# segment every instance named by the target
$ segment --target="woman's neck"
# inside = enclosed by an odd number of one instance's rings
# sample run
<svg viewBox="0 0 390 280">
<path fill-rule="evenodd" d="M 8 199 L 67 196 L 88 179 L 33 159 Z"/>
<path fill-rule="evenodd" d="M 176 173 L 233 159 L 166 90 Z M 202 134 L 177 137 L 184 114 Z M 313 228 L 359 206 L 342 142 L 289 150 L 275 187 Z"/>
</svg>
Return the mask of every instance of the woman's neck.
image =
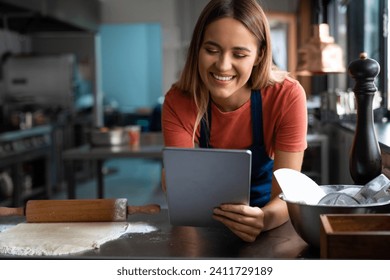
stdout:
<svg viewBox="0 0 390 280">
<path fill-rule="evenodd" d="M 243 105 L 249 100 L 251 95 L 251 90 L 248 88 L 246 88 L 241 90 L 241 91 L 234 94 L 227 98 L 216 98 L 211 95 L 211 99 L 216 106 L 217 106 L 217 108 L 223 112 L 229 112 L 234 111 L 241 107 Z"/>
</svg>

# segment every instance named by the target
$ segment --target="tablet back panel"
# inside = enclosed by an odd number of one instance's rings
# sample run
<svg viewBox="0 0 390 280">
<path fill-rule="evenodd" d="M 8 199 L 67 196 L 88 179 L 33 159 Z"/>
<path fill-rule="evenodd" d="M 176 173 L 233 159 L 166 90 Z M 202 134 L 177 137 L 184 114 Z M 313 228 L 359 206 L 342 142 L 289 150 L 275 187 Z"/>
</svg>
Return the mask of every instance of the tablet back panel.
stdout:
<svg viewBox="0 0 390 280">
<path fill-rule="evenodd" d="M 170 221 L 172 225 L 189 226 L 218 226 L 222 224 L 212 219 L 213 209 L 223 203 L 232 203 L 249 204 L 250 190 L 251 166 L 251 151 L 247 150 L 207 149 L 164 148 L 163 153 L 163 161 L 165 172 L 167 192 L 166 191 L 169 216 Z"/>
</svg>

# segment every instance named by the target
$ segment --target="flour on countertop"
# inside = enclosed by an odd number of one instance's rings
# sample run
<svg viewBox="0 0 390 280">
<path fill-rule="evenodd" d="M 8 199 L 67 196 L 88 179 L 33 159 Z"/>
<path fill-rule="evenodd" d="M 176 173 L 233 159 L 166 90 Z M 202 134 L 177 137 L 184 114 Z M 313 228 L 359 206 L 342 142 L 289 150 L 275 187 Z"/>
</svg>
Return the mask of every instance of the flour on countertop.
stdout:
<svg viewBox="0 0 390 280">
<path fill-rule="evenodd" d="M 14 224 L 3 224 L 5 225 L 0 224 L 0 233 L 6 230 L 15 226 Z"/>
<path fill-rule="evenodd" d="M 127 228 L 126 233 L 148 233 L 158 230 L 155 227 L 143 222 L 139 222 L 137 223 L 129 223 L 129 224 Z"/>
<path fill-rule="evenodd" d="M 24 256 L 43 256 L 73 254 L 98 248 L 103 244 L 109 241 L 120 238 L 122 235 L 130 233 L 140 233 L 145 234 L 157 230 L 156 228 L 146 223 L 141 222 L 137 223 L 115 222 L 92 222 L 90 223 L 21 223 L 17 225 L 0 225 L 0 254 L 4 254 Z"/>
</svg>

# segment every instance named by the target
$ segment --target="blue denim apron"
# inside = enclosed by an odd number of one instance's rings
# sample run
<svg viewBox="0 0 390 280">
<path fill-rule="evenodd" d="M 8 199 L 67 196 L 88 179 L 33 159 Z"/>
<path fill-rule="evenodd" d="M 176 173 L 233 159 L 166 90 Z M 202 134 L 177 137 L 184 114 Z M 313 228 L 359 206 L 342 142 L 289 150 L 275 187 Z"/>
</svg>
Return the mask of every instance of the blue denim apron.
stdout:
<svg viewBox="0 0 390 280">
<path fill-rule="evenodd" d="M 265 148 L 263 134 L 262 103 L 261 93 L 260 90 L 255 90 L 251 92 L 251 113 L 252 119 L 253 141 L 252 145 L 248 148 L 252 153 L 251 187 L 250 204 L 252 206 L 262 207 L 270 201 L 273 164 L 273 160 L 268 155 Z M 209 127 L 211 127 L 211 106 L 209 102 L 208 111 L 208 119 L 209 125 L 207 126 L 206 120 L 204 117 L 201 122 L 199 145 L 202 148 L 214 148 L 209 144 L 210 134 Z"/>
</svg>

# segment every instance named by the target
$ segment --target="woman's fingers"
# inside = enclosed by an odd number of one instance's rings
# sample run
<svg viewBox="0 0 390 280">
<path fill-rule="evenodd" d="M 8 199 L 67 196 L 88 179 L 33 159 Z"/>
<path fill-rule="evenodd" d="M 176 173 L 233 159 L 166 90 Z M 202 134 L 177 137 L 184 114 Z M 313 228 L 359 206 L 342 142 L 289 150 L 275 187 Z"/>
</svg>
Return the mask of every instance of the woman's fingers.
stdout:
<svg viewBox="0 0 390 280">
<path fill-rule="evenodd" d="M 230 219 L 239 223 L 251 226 L 258 227 L 263 227 L 263 222 L 264 214 L 262 210 L 258 207 L 253 207 L 245 205 L 224 204 L 219 207 L 214 209 L 214 214 L 224 216 Z"/>
<path fill-rule="evenodd" d="M 256 238 L 261 232 L 263 227 L 263 219 L 264 215 L 262 210 L 257 207 L 252 207 L 244 205 L 239 205 L 225 204 L 218 208 L 214 209 L 214 218 L 222 223 L 226 226 L 234 233 L 242 239 L 249 242 L 253 242 Z"/>
<path fill-rule="evenodd" d="M 245 241 L 249 242 L 253 242 L 259 234 L 262 231 L 259 229 L 253 228 L 233 221 L 223 216 L 214 215 L 213 218 L 222 223 L 232 231 L 232 232 Z"/>
</svg>

